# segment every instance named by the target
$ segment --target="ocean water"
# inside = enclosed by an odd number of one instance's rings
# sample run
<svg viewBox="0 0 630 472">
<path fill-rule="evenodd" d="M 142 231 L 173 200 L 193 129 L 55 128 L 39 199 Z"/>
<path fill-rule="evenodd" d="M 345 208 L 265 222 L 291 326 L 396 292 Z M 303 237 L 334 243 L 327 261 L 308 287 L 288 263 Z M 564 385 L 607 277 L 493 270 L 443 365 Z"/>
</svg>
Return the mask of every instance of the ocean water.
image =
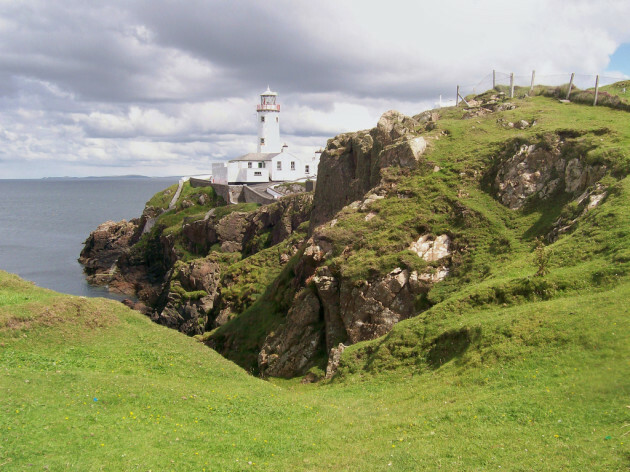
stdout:
<svg viewBox="0 0 630 472">
<path fill-rule="evenodd" d="M 128 220 L 140 216 L 146 202 L 157 192 L 177 182 L 178 177 L 166 178 L 45 179 L 41 180 L 0 180 L 0 269 L 14 273 L 43 287 L 64 293 L 85 296 L 101 296 L 118 299 L 123 297 L 110 294 L 103 288 L 91 286 L 86 283 L 82 267 L 77 261 L 85 240 L 99 224 L 108 220 L 118 221 L 124 219 Z"/>
</svg>

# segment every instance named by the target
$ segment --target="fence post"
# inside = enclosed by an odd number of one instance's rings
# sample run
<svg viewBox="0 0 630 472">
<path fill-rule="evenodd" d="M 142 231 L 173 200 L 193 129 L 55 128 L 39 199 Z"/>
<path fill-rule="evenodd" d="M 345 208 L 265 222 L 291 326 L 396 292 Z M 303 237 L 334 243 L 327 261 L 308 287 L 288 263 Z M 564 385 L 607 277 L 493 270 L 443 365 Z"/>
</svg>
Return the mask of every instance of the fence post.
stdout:
<svg viewBox="0 0 630 472">
<path fill-rule="evenodd" d="M 510 76 L 510 98 L 513 98 L 514 94 L 514 73 L 511 73 Z"/>
<path fill-rule="evenodd" d="M 568 90 L 566 98 L 567 101 L 568 99 L 569 101 L 574 79 L 574 77 L 575 73 L 571 73 L 571 76 Z"/>
<path fill-rule="evenodd" d="M 529 94 L 531 94 L 533 92 L 535 79 L 535 70 L 533 70 L 532 73 L 530 89 Z"/>
<path fill-rule="evenodd" d="M 598 95 L 599 79 L 599 75 L 596 76 L 595 90 L 595 94 L 593 106 L 595 106 L 597 105 Z"/>
<path fill-rule="evenodd" d="M 492 72 L 492 88 L 495 89 L 496 87 L 496 72 L 494 69 Z"/>
<path fill-rule="evenodd" d="M 461 86 L 457 85 L 456 102 L 456 107 L 458 106 L 459 100 L 459 94 L 460 96 L 459 91 L 460 87 Z"/>
</svg>

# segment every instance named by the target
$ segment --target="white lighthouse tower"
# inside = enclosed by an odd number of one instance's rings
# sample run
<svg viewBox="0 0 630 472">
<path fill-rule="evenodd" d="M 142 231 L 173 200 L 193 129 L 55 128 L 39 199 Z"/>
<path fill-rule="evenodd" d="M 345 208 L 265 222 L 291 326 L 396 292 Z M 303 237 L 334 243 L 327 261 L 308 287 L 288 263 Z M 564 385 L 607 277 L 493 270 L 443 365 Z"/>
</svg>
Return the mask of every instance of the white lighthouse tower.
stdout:
<svg viewBox="0 0 630 472">
<path fill-rule="evenodd" d="M 258 136 L 257 153 L 279 153 L 282 149 L 282 145 L 280 141 L 279 126 L 279 122 L 280 106 L 277 102 L 277 93 L 271 91 L 268 86 L 266 91 L 260 95 L 261 101 L 257 108 Z"/>
</svg>

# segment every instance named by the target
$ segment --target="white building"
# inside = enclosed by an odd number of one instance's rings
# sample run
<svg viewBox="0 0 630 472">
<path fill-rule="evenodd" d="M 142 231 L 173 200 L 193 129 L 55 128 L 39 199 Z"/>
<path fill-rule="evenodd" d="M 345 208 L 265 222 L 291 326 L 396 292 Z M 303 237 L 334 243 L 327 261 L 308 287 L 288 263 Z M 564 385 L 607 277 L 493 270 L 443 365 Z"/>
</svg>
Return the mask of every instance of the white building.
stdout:
<svg viewBox="0 0 630 472">
<path fill-rule="evenodd" d="M 258 136 L 257 153 L 276 153 L 281 151 L 282 145 L 280 141 L 279 124 L 280 106 L 277 102 L 277 93 L 271 91 L 268 86 L 266 91 L 261 94 L 261 101 L 257 108 Z"/>
<path fill-rule="evenodd" d="M 257 183 L 273 181 L 292 181 L 309 178 L 316 179 L 320 153 L 317 152 L 310 156 L 299 156 L 287 151 L 288 146 L 280 143 L 279 124 L 280 106 L 277 102 L 277 93 L 268 89 L 260 95 L 261 99 L 260 103 L 257 107 L 257 122 L 258 126 L 257 153 L 249 153 L 224 163 L 216 163 L 212 165 L 213 181 L 219 183 L 239 184 L 248 183 Z"/>
</svg>

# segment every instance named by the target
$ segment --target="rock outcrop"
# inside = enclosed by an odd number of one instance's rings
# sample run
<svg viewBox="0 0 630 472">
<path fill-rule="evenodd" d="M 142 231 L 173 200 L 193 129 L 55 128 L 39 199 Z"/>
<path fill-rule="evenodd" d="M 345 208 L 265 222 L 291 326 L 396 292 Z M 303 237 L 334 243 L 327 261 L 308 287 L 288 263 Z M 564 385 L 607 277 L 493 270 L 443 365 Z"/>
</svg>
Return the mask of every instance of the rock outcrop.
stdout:
<svg viewBox="0 0 630 472">
<path fill-rule="evenodd" d="M 517 149 L 510 152 L 506 151 L 505 156 L 498 165 L 493 182 L 493 186 L 497 197 L 503 204 L 512 209 L 520 209 L 532 198 L 544 200 L 560 192 L 564 192 L 576 195 L 582 192 L 602 178 L 606 171 L 606 167 L 602 165 L 591 165 L 584 162 L 584 156 L 568 157 L 564 151 L 566 146 L 570 145 L 560 137 L 554 136 L 550 141 L 518 145 Z"/>
<path fill-rule="evenodd" d="M 288 377 L 304 374 L 307 369 L 312 366 L 313 359 L 320 350 L 323 337 L 321 327 L 321 304 L 317 296 L 310 289 L 298 293 L 292 306 L 287 315 L 286 322 L 275 331 L 268 335 L 258 357 L 258 364 L 260 372 L 265 376 Z"/>
<path fill-rule="evenodd" d="M 191 222 L 183 225 L 183 234 L 188 250 L 196 254 L 204 255 L 208 253 L 214 245 L 218 245 L 223 252 L 241 252 L 245 256 L 255 253 L 261 248 L 260 236 L 268 235 L 267 245 L 274 245 L 282 241 L 291 234 L 303 223 L 309 220 L 311 212 L 313 198 L 313 194 L 297 194 L 292 196 L 283 198 L 273 204 L 264 206 L 253 212 L 232 212 L 225 216 L 216 216 L 212 210 L 204 219 Z"/>
<path fill-rule="evenodd" d="M 231 314 L 231 304 L 221 298 L 221 264 L 207 255 L 216 249 L 223 253 L 232 253 L 238 259 L 249 256 L 283 241 L 310 217 L 313 194 L 301 193 L 282 198 L 278 201 L 249 212 L 229 211 L 229 207 L 211 209 L 203 219 L 183 223 L 179 241 L 190 253 L 200 256 L 188 264 L 180 263 L 174 234 L 163 234 L 158 217 L 161 211 L 148 206 L 141 218 L 127 222 L 108 222 L 99 226 L 87 239 L 79 260 L 84 266 L 90 283 L 109 285 L 110 290 L 140 298 L 140 304 L 129 302 L 130 306 L 138 307 L 155 321 L 190 335 L 199 334 L 227 320 Z M 277 262 L 284 265 L 290 258 L 288 254 Z"/>
<path fill-rule="evenodd" d="M 448 275 L 452 244 L 449 235 L 441 235 L 435 238 L 423 234 L 413 246 L 419 258 L 438 266 L 429 265 L 420 273 L 401 268 L 397 268 L 382 277 L 369 281 L 355 281 L 336 274 L 324 263 L 331 253 L 331 246 L 321 228 L 310 239 L 300 262 L 298 277 L 306 280 L 307 287 L 295 299 L 284 324 L 266 339 L 258 360 L 258 366 L 262 375 L 289 377 L 303 374 L 313 362 L 320 349 L 324 349 L 328 358 L 327 377 L 332 376 L 338 364 L 338 358 L 344 346 L 379 337 L 389 332 L 396 323 L 416 314 L 416 298 L 427 293 L 433 284 L 442 280 Z"/>
<path fill-rule="evenodd" d="M 92 284 L 106 284 L 110 282 L 116 269 L 116 263 L 119 258 L 135 241 L 135 237 L 138 227 L 138 220 L 133 220 L 129 222 L 123 220 L 119 222 L 108 221 L 98 226 L 96 230 L 91 233 L 84 243 L 84 247 L 80 254 L 79 261 L 84 267 L 88 282 Z"/>
<path fill-rule="evenodd" d="M 396 166 L 409 169 L 415 169 L 425 163 L 422 157 L 427 147 L 427 143 L 424 137 L 417 135 L 420 130 L 424 131 L 425 125 L 415 119 L 393 110 L 383 114 L 376 127 L 371 130 L 342 134 L 329 140 L 320 160 L 318 172 L 318 181 L 310 223 L 311 230 L 330 219 L 342 208 L 352 202 L 360 199 L 381 181 L 381 170 L 388 167 Z M 428 116 L 427 121 L 438 117 Z"/>
<path fill-rule="evenodd" d="M 208 323 L 208 315 L 212 309 L 220 291 L 220 265 L 211 258 L 203 258 L 187 263 L 177 263 L 173 269 L 168 288 L 165 292 L 167 299 L 166 306 L 160 311 L 155 311 L 151 317 L 153 321 L 192 335 L 203 333 Z"/>
</svg>

